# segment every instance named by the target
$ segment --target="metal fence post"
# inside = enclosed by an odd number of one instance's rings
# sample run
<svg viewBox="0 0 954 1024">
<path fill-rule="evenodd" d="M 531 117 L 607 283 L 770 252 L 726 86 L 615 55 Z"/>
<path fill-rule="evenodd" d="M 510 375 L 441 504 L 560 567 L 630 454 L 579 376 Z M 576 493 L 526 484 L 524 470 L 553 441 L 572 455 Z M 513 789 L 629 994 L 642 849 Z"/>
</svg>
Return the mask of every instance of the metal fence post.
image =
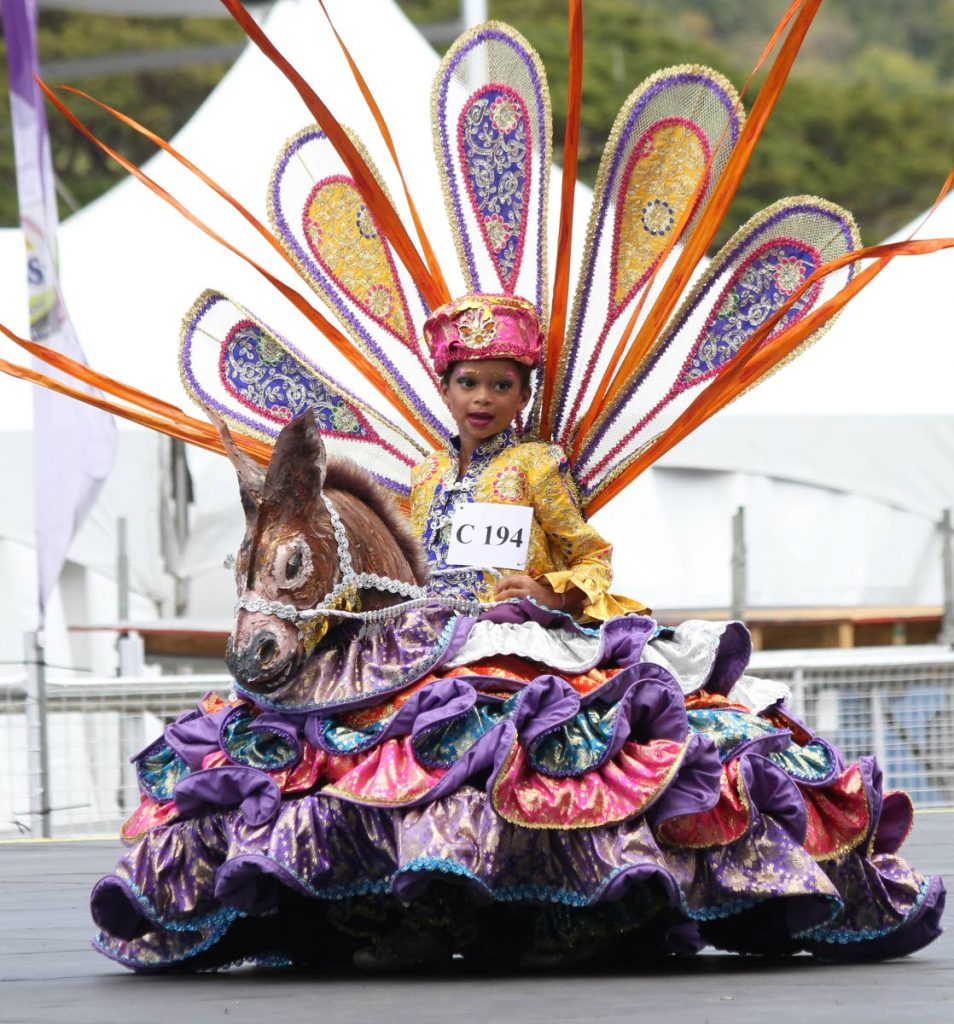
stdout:
<svg viewBox="0 0 954 1024">
<path fill-rule="evenodd" d="M 732 552 L 731 563 L 732 571 L 731 618 L 739 620 L 744 618 L 746 605 L 747 573 L 745 535 L 745 510 L 744 506 L 739 506 L 732 519 Z"/>
<path fill-rule="evenodd" d="M 34 824 L 39 818 L 41 835 L 45 838 L 51 837 L 50 780 L 48 726 L 48 714 L 46 690 L 45 657 L 41 633 L 28 631 L 24 636 L 24 656 L 27 673 L 25 712 L 27 728 L 27 740 L 29 783 L 29 807 L 31 820 Z"/>
<path fill-rule="evenodd" d="M 139 712 L 123 711 L 119 716 L 119 742 L 120 778 L 117 801 L 124 814 L 131 812 L 138 803 L 138 783 L 136 769 L 130 762 L 130 757 L 143 747 L 143 715 Z M 118 517 L 117 522 L 117 608 L 119 621 L 126 624 L 130 618 L 130 578 L 128 540 L 128 523 L 126 517 Z M 121 678 L 144 675 L 144 645 L 140 633 L 120 632 L 117 642 L 118 667 L 117 673 Z"/>
<path fill-rule="evenodd" d="M 943 592 L 943 607 L 941 628 L 937 643 L 954 647 L 954 553 L 952 541 L 952 514 L 951 509 L 944 509 L 941 520 L 942 582 Z"/>
<path fill-rule="evenodd" d="M 126 517 L 119 516 L 117 522 L 117 612 L 119 620 L 123 622 L 129 619 L 129 585 L 130 581 L 128 545 L 128 523 Z"/>
<path fill-rule="evenodd" d="M 791 691 L 792 695 L 790 705 L 793 713 L 804 719 L 806 716 L 805 706 L 806 708 L 804 668 L 800 667 L 795 667 L 792 674 Z"/>
<path fill-rule="evenodd" d="M 191 485 L 189 479 L 186 457 L 185 443 L 177 439 L 172 442 L 172 452 L 174 479 L 175 517 L 175 531 L 177 546 L 177 557 L 181 573 L 181 563 L 189 538 L 188 505 L 191 499 L 190 495 Z M 189 593 L 189 582 L 187 577 L 177 573 L 175 580 L 175 615 L 182 616 L 187 612 Z"/>
<path fill-rule="evenodd" d="M 872 752 L 883 772 L 887 775 L 891 768 L 888 761 L 886 719 L 883 697 L 880 689 L 874 686 L 870 693 L 870 708 L 872 728 Z"/>
</svg>

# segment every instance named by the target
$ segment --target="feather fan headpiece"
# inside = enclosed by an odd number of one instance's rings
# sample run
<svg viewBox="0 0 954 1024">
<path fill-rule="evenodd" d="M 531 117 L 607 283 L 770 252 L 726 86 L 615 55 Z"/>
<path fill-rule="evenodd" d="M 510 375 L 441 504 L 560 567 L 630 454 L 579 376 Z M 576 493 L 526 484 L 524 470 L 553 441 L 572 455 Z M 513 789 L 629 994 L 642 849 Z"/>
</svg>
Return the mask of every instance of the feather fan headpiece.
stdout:
<svg viewBox="0 0 954 1024">
<path fill-rule="evenodd" d="M 244 306 L 215 291 L 202 292 L 184 319 L 180 352 L 181 375 L 188 393 L 227 422 L 246 451 L 263 462 L 283 423 L 310 406 L 331 448 L 353 456 L 397 495 L 407 497 L 410 467 L 448 439 L 451 425 L 438 393 L 438 373 L 462 353 L 501 354 L 535 366 L 531 411 L 521 430 L 566 447 L 587 513 L 597 510 L 706 419 L 818 340 L 840 309 L 894 257 L 950 247 L 952 238 L 862 249 L 851 214 L 822 199 L 801 194 L 780 200 L 745 223 L 706 265 L 705 258 L 821 0 L 793 0 L 755 69 L 778 49 L 748 118 L 732 84 L 709 68 L 686 64 L 657 71 L 630 94 L 616 118 L 600 163 L 574 292 L 570 297 L 570 252 L 582 78 L 582 2 L 569 0 L 569 82 L 559 223 L 553 279 L 548 261 L 549 184 L 552 153 L 551 102 L 543 62 L 521 33 L 492 21 L 464 33 L 442 59 L 433 87 L 431 113 L 435 157 L 466 296 L 453 296 L 429 238 L 380 110 L 343 41 L 338 41 L 395 165 L 411 223 L 401 221 L 382 175 L 355 134 L 343 126 L 237 0 L 221 0 L 250 38 L 294 85 L 316 123 L 292 136 L 279 153 L 267 192 L 268 228 L 166 142 L 115 110 L 99 105 L 164 149 L 231 203 L 310 288 L 327 312 L 239 252 L 307 317 L 320 337 L 295 346 Z M 95 399 L 106 408 L 211 449 L 219 445 L 215 432 L 200 420 L 5 332 L 37 355 L 121 401 Z M 330 343 L 348 358 L 376 394 L 355 394 L 326 374 L 320 347 Z M 152 189 L 232 251 L 238 253 L 144 174 L 92 135 L 55 93 L 43 86 L 52 102 L 83 132 Z M 0 361 L 1 369 L 89 400 L 85 392 Z M 857 273 L 862 257 L 875 260 Z"/>
</svg>

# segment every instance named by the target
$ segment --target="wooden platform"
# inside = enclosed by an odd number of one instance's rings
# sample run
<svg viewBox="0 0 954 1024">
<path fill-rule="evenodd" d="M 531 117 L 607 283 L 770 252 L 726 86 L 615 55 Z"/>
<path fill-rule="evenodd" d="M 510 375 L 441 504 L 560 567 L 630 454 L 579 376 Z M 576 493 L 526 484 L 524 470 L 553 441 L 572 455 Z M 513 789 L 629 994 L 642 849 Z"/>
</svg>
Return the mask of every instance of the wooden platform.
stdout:
<svg viewBox="0 0 954 1024">
<path fill-rule="evenodd" d="M 751 632 L 755 650 L 861 647 L 936 643 L 942 627 L 942 608 L 938 605 L 928 606 L 789 607 L 747 609 L 743 617 Z M 223 622 L 167 619 L 144 623 L 118 622 L 69 627 L 75 631 L 138 632 L 143 638 L 146 659 L 173 671 L 178 659 L 192 663 L 194 671 L 216 671 L 220 669 L 231 624 Z M 653 615 L 660 624 L 672 626 L 691 618 L 722 620 L 732 617 L 728 608 L 702 609 L 655 609 Z"/>
<path fill-rule="evenodd" d="M 430 976 L 375 978 L 353 973 L 321 976 L 245 970 L 210 975 L 150 977 L 132 974 L 93 952 L 88 944 L 93 928 L 88 912 L 88 894 L 95 879 L 113 868 L 120 844 L 103 841 L 0 843 L 0 1022 L 7 1024 L 146 1024 L 285 1021 L 361 1024 L 497 1024 L 571 1022 L 610 1024 L 649 1021 L 673 1024 L 909 1024 L 948 1024 L 954 1017 L 954 938 L 949 934 L 911 958 L 877 965 L 831 966 L 804 957 L 778 962 L 714 953 L 620 973 L 566 971 L 550 975 L 520 973 L 481 975 L 461 969 Z M 903 852 L 923 871 L 954 877 L 954 813 L 921 813 Z"/>
<path fill-rule="evenodd" d="M 927 606 L 887 606 L 772 608 L 747 608 L 743 617 L 751 632 L 756 650 L 820 648 L 848 648 L 858 646 L 878 646 L 935 643 L 941 631 L 942 609 L 939 605 Z M 656 610 L 653 616 L 663 625 L 673 625 L 690 618 L 719 620 L 731 617 L 728 608 L 712 609 L 671 609 Z"/>
</svg>

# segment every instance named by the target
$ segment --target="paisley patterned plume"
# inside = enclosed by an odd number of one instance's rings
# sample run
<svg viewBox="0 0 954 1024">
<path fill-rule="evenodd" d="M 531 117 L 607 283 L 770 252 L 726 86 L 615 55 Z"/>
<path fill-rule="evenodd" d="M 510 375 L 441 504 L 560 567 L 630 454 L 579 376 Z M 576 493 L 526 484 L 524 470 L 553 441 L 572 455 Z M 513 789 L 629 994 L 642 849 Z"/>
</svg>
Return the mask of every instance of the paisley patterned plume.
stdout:
<svg viewBox="0 0 954 1024">
<path fill-rule="evenodd" d="M 314 125 L 293 136 L 280 152 L 269 187 L 268 206 L 273 231 L 305 279 L 324 300 L 354 343 L 380 372 L 386 384 L 409 398 L 427 434 L 438 444 L 446 440 L 449 432 L 427 351 L 421 341 L 420 328 L 429 311 L 404 270 L 395 259 L 392 248 L 324 132 Z M 378 175 L 369 157 L 365 155 L 366 164 Z"/>
<path fill-rule="evenodd" d="M 102 109 L 158 146 L 222 198 L 297 271 L 330 309 L 340 329 L 292 287 L 216 231 L 92 132 L 41 82 L 47 96 L 81 132 L 180 214 L 250 266 L 311 322 L 319 334 L 304 356 L 245 310 L 214 292 L 205 293 L 186 317 L 181 365 L 191 394 L 225 414 L 260 460 L 285 417 L 312 405 L 332 443 L 356 451 L 387 486 L 406 494 L 410 467 L 425 453 L 406 431 L 417 432 L 428 449 L 445 445 L 452 428 L 421 336 L 429 312 L 465 290 L 526 298 L 535 304 L 546 339 L 546 362 L 535 375 L 531 420 L 516 427 L 565 446 L 590 515 L 699 424 L 820 336 L 833 315 L 897 256 L 922 254 L 954 245 L 951 239 L 912 240 L 858 252 L 857 232 L 847 213 L 811 196 L 784 200 L 746 224 L 705 270 L 703 256 L 724 219 L 820 0 L 791 4 L 755 69 L 776 53 L 747 123 L 732 85 L 710 69 L 688 65 L 661 70 L 636 89 L 620 111 L 601 161 L 575 294 L 567 316 L 573 192 L 569 173 L 561 204 L 561 242 L 550 311 L 546 227 L 552 148 L 550 98 L 541 60 L 520 33 L 492 21 L 463 34 L 441 62 L 432 93 L 432 139 L 465 287 L 448 288 L 400 169 L 391 135 L 363 77 L 338 38 L 405 188 L 401 213 L 360 142 L 338 120 L 236 0 L 222 0 L 250 37 L 292 83 L 318 124 L 292 137 L 279 154 L 267 197 L 272 230 L 173 146 L 130 118 L 93 99 Z M 215 432 L 164 402 L 34 346 L 33 354 L 122 401 L 110 404 L 118 413 L 195 444 L 219 450 Z M 578 139 L 582 56 L 581 4 L 569 3 L 570 68 L 565 149 L 572 168 Z M 359 370 L 365 387 L 395 407 L 397 420 L 386 419 L 319 370 L 326 342 Z M 51 379 L 2 363 L 0 370 L 60 390 Z M 400 219 L 409 212 L 424 256 Z M 876 262 L 854 274 L 854 261 L 868 255 Z M 807 291 L 802 282 L 824 267 Z M 951 191 L 953 173 L 937 200 Z"/>
<path fill-rule="evenodd" d="M 682 232 L 689 230 L 726 163 L 744 119 L 735 90 L 722 76 L 707 68 L 685 65 L 658 71 L 632 93 L 618 114 L 601 160 L 595 188 L 583 259 L 566 338 L 557 371 L 554 439 L 566 445 L 581 411 L 590 403 L 613 349 L 626 327 L 628 316 L 684 216 L 693 211 Z"/>
<path fill-rule="evenodd" d="M 231 428 L 272 444 L 283 426 L 307 408 L 312 408 L 330 451 L 352 458 L 371 471 L 380 482 L 399 497 L 407 497 L 409 469 L 421 460 L 427 453 L 400 428 L 318 368 L 314 362 L 242 306 L 218 292 L 207 290 L 197 299 L 183 321 L 180 351 L 180 369 L 184 385 L 196 402 L 217 412 Z"/>
<path fill-rule="evenodd" d="M 718 378 L 760 326 L 782 307 L 814 271 L 827 262 L 859 248 L 859 233 L 851 215 L 828 201 L 806 196 L 783 199 L 749 220 L 717 254 L 640 366 L 630 375 L 583 440 L 575 469 L 583 492 L 590 501 L 684 410 L 699 392 Z M 775 338 L 852 279 L 852 265 L 813 285 L 791 306 L 765 341 Z M 816 341 L 831 324 L 829 320 L 789 356 L 789 360 Z"/>
<path fill-rule="evenodd" d="M 534 302 L 544 325 L 548 312 L 546 240 L 547 196 L 552 149 L 550 98 L 541 59 L 520 34 L 507 25 L 489 22 L 461 36 L 441 61 L 432 96 L 432 121 L 436 156 L 459 259 L 469 292 L 517 294 Z"/>
</svg>

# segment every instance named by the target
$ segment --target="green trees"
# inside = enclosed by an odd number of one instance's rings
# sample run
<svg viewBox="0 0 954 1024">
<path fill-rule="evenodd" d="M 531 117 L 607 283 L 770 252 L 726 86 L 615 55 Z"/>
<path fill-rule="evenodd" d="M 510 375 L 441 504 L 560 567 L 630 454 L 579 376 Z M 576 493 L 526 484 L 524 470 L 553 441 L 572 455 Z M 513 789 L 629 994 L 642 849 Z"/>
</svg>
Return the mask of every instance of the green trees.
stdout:
<svg viewBox="0 0 954 1024">
<path fill-rule="evenodd" d="M 40 15 L 38 36 L 41 65 L 51 83 L 63 81 L 89 92 L 134 117 L 167 138 L 179 130 L 228 69 L 229 62 L 208 61 L 205 56 L 223 44 L 239 44 L 245 39 L 242 31 L 229 20 L 207 19 L 152 19 L 100 16 L 43 10 Z M 124 172 L 77 132 L 52 108 L 48 108 L 54 170 L 79 207 L 96 198 L 124 176 Z M 97 75 L 86 77 L 56 73 L 63 61 L 155 50 L 177 51 L 186 62 L 172 68 L 132 74 Z M 0 227 L 18 224 L 18 216 L 9 103 L 5 95 L 0 106 Z M 117 148 L 138 164 L 155 152 L 150 144 L 91 105 L 84 104 L 80 114 L 101 138 Z M 0 54 L 0 82 L 7 86 L 5 46 Z M 71 212 L 61 199 L 61 217 Z"/>
<path fill-rule="evenodd" d="M 752 213 L 786 194 L 803 193 L 823 195 L 853 210 L 867 245 L 876 243 L 930 206 L 954 159 L 954 0 L 825 0 L 780 101 L 761 138 L 737 198 L 715 244 L 720 244 Z M 584 92 L 580 176 L 592 182 L 601 148 L 616 112 L 626 96 L 647 74 L 667 64 L 693 62 L 710 64 L 741 87 L 788 1 L 718 0 L 586 0 Z M 541 52 L 549 72 L 555 120 L 556 159 L 560 158 L 565 102 L 566 35 L 564 5 L 546 0 L 490 0 L 491 15 L 515 24 Z M 756 93 L 754 89 L 745 100 L 749 107 Z"/>
</svg>

